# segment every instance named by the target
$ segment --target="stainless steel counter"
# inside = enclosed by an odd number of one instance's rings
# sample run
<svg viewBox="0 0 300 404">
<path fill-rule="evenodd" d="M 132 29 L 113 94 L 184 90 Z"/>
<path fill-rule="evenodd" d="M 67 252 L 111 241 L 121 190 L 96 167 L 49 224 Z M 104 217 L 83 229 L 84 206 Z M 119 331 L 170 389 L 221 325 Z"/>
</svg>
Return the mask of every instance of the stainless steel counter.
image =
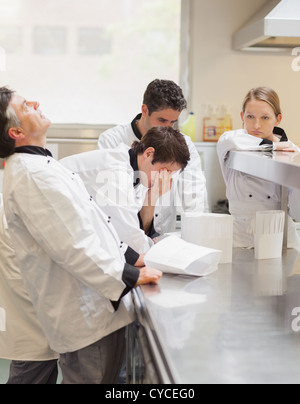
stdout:
<svg viewBox="0 0 300 404">
<path fill-rule="evenodd" d="M 286 187 L 290 187 L 300 189 L 300 153 L 274 152 L 259 152 L 231 151 L 229 157 L 227 165 L 231 168 L 259 178 L 273 182 Z"/>
<path fill-rule="evenodd" d="M 249 175 L 278 184 L 282 187 L 282 191 L 281 206 L 282 210 L 286 212 L 286 219 L 284 235 L 284 247 L 287 247 L 288 231 L 288 197 L 290 188 L 300 189 L 300 152 L 264 152 L 242 151 L 231 151 L 227 163 L 229 168 L 240 171 Z"/>
<path fill-rule="evenodd" d="M 298 252 L 291 250 L 284 251 L 282 259 L 260 261 L 254 260 L 254 250 L 234 250 L 234 264 L 220 264 L 218 271 L 208 277 L 198 278 L 165 275 L 158 286 L 144 286 L 134 291 L 133 296 L 140 322 L 145 331 L 153 364 L 159 383 L 169 383 L 197 384 L 206 383 L 300 383 L 300 257 Z"/>
</svg>

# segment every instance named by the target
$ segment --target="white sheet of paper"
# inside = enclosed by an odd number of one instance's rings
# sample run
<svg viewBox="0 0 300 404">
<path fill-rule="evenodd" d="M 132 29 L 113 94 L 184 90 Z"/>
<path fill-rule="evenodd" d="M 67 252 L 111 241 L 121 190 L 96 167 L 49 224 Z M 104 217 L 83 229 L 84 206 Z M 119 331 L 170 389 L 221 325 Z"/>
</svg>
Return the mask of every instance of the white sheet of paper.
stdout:
<svg viewBox="0 0 300 404">
<path fill-rule="evenodd" d="M 160 270 L 165 273 L 180 274 L 186 274 L 196 276 L 205 276 L 217 270 L 220 260 L 222 252 L 218 250 L 215 250 L 189 243 L 175 236 L 171 236 L 164 239 L 152 247 L 145 256 L 145 264 L 150 267 Z"/>
</svg>

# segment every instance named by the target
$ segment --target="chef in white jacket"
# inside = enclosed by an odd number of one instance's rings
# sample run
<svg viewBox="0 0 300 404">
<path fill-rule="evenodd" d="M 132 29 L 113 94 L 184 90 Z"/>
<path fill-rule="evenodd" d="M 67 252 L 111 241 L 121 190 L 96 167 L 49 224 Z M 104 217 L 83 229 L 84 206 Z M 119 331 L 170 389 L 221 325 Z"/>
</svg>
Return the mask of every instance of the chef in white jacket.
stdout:
<svg viewBox="0 0 300 404">
<path fill-rule="evenodd" d="M 57 363 L 58 357 L 57 353 L 52 351 L 44 334 L 25 287 L 16 258 L 9 235 L 2 200 L 2 194 L 0 194 L 0 358 L 11 360 L 10 371 L 9 378 L 7 384 L 56 384 L 58 373 Z"/>
<path fill-rule="evenodd" d="M 124 254 L 128 262 L 139 265 L 140 260 L 140 255 L 146 253 L 154 243 L 152 239 L 145 234 L 144 230 L 140 228 L 138 214 L 141 209 L 145 195 L 148 189 L 141 184 L 135 185 L 139 187 L 139 192 L 135 193 L 134 186 L 134 174 L 130 162 L 128 152 L 130 148 L 124 145 L 120 145 L 116 149 L 104 151 L 100 150 L 93 151 L 70 156 L 60 160 L 60 163 L 73 172 L 78 174 L 83 181 L 89 193 L 105 213 L 108 219 L 116 229 L 120 238 L 124 244 L 124 248 L 129 247 Z"/>
<path fill-rule="evenodd" d="M 156 232 L 153 228 L 153 219 L 154 209 L 151 210 L 152 205 L 145 206 L 144 200 L 147 193 L 151 193 L 155 205 L 159 196 L 169 192 L 172 185 L 172 176 L 179 171 L 184 170 L 188 163 L 190 156 L 187 145 L 180 132 L 170 127 L 154 127 L 147 132 L 140 142 L 136 142 L 131 148 L 124 143 L 113 149 L 102 149 L 67 157 L 60 161 L 63 165 L 80 176 L 90 194 L 110 219 L 122 241 L 139 254 L 145 254 L 154 243 L 145 233 L 144 229 L 148 235 Z M 145 230 L 143 221 L 144 211 L 147 207 L 150 211 L 149 216 Z"/>
<path fill-rule="evenodd" d="M 50 122 L 40 111 L 38 102 L 29 101 L 7 88 L 0 88 L 0 156 L 7 159 L 5 169 L 3 187 L 4 208 L 10 235 L 25 285 L 51 349 L 59 353 L 64 383 L 113 383 L 119 374 L 124 352 L 124 329 L 133 319 L 133 313 L 130 301 L 125 295 L 136 285 L 158 281 L 161 276 L 161 272 L 148 268 L 137 269 L 125 263 L 122 244 L 112 225 L 86 190 L 81 179 L 52 158 L 50 153 L 45 149 L 47 132 Z"/>
<path fill-rule="evenodd" d="M 232 169 L 226 165 L 230 150 L 260 150 L 264 151 L 271 150 L 294 152 L 299 150 L 293 143 L 289 141 L 283 129 L 278 127 L 282 119 L 279 97 L 274 90 L 264 87 L 260 87 L 251 90 L 245 98 L 241 117 L 245 128 L 224 133 L 219 140 L 217 147 L 218 155 L 227 189 L 227 197 L 229 201 L 229 209 L 234 219 L 234 246 L 250 248 L 254 247 L 254 220 L 256 211 L 267 210 L 281 210 L 281 186 Z M 299 193 L 295 190 L 290 190 L 289 201 L 290 215 L 294 219 L 300 220 Z M 296 230 L 290 217 L 289 220 L 288 247 L 299 249 L 300 245 Z"/>
<path fill-rule="evenodd" d="M 131 124 L 120 125 L 106 131 L 100 135 L 98 145 L 100 149 L 114 148 L 123 143 L 131 147 L 132 143 L 141 139 L 151 127 L 164 126 L 169 126 L 173 127 L 177 122 L 181 112 L 186 108 L 187 104 L 180 87 L 172 81 L 156 79 L 149 84 L 144 95 L 142 109 L 142 113 L 136 116 Z M 176 226 L 176 214 L 183 212 L 203 212 L 208 210 L 206 183 L 206 179 L 202 170 L 200 156 L 189 136 L 183 135 L 190 152 L 190 160 L 184 172 L 174 177 L 173 186 L 168 199 L 170 201 L 167 205 L 162 197 L 158 202 L 155 212 L 155 219 L 154 223 L 156 231 L 161 234 L 174 231 Z"/>
</svg>

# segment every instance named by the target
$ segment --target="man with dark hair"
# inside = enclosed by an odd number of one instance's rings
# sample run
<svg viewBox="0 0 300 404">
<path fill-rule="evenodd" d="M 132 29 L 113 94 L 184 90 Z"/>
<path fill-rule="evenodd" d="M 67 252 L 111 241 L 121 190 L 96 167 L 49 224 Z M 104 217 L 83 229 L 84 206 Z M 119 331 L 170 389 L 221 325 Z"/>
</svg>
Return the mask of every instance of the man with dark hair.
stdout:
<svg viewBox="0 0 300 404">
<path fill-rule="evenodd" d="M 149 147 L 154 148 L 154 152 L 152 164 L 153 166 L 156 162 L 163 163 L 178 163 L 182 171 L 185 169 L 190 158 L 190 154 L 185 141 L 180 132 L 170 127 L 152 127 L 139 142 L 137 141 L 133 143 L 132 148 L 137 155 L 143 154 Z"/>
<path fill-rule="evenodd" d="M 177 84 L 169 80 L 162 80 L 156 79 L 148 85 L 143 98 L 142 113 L 136 116 L 133 121 L 129 124 L 117 126 L 104 132 L 100 135 L 98 143 L 99 149 L 114 148 L 123 143 L 130 146 L 136 141 L 141 141 L 142 137 L 153 127 L 173 127 L 177 124 L 180 114 L 187 106 L 182 90 Z M 202 212 L 208 210 L 206 185 L 206 181 L 202 170 L 200 157 L 193 143 L 189 137 L 182 134 L 189 149 L 190 153 L 190 160 L 184 172 L 173 177 L 173 183 L 168 206 L 160 197 L 155 208 L 155 228 L 157 232 L 163 234 L 174 230 L 176 222 L 176 213 L 180 213 L 184 211 L 193 211 Z"/>
<path fill-rule="evenodd" d="M 181 89 L 177 84 L 172 81 L 168 80 L 159 80 L 157 79 L 149 84 L 144 94 L 142 111 L 147 113 L 144 115 L 149 117 L 155 112 L 169 109 L 180 112 L 187 108 L 187 103 L 184 97 L 183 93 Z M 178 120 L 174 121 L 169 122 L 175 124 Z M 153 123 L 149 126 L 154 126 Z M 162 121 L 161 123 L 166 123 Z"/>
<path fill-rule="evenodd" d="M 131 148 L 123 144 L 113 149 L 98 150 L 67 157 L 59 161 L 66 167 L 80 176 L 90 194 L 110 219 L 117 231 L 119 236 L 130 248 L 127 252 L 129 262 L 136 265 L 138 261 L 143 264 L 143 254 L 147 252 L 154 242 L 146 235 L 152 237 L 155 232 L 153 224 L 154 207 L 159 197 L 168 194 L 172 185 L 172 178 L 174 173 L 185 170 L 190 158 L 189 150 L 184 138 L 180 132 L 170 127 L 154 127 L 147 132 L 140 142 L 135 142 Z M 143 203 L 147 192 L 150 199 Z"/>
<path fill-rule="evenodd" d="M 138 285 L 152 282 L 157 283 L 162 275 L 160 271 L 145 267 L 139 270 L 125 263 L 123 247 L 120 239 L 111 223 L 87 191 L 78 175 L 71 172 L 52 158 L 51 154 L 46 148 L 46 133 L 51 123 L 40 111 L 38 101 L 29 101 L 5 88 L 0 88 L 0 155 L 7 159 L 5 169 L 3 187 L 4 208 L 10 236 L 24 283 L 50 347 L 59 354 L 64 384 L 87 384 L 114 383 L 118 376 L 124 355 L 125 343 L 125 327 L 133 321 L 131 302 L 126 296 L 131 289 Z M 14 114 L 18 120 L 12 125 Z"/>
</svg>

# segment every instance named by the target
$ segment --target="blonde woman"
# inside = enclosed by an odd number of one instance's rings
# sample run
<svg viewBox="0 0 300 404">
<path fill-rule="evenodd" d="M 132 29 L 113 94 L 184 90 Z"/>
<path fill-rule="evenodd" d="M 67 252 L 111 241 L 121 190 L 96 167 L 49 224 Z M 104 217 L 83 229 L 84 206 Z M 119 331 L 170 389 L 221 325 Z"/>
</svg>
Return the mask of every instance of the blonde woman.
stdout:
<svg viewBox="0 0 300 404">
<path fill-rule="evenodd" d="M 278 127 L 282 120 L 282 115 L 279 97 L 275 91 L 266 87 L 259 87 L 249 91 L 244 100 L 241 115 L 244 129 L 227 132 L 222 135 L 217 146 L 218 155 L 227 189 L 227 197 L 229 201 L 230 211 L 234 218 L 234 247 L 252 248 L 254 244 L 253 229 L 253 224 L 256 211 L 265 210 L 281 210 L 281 186 L 246 174 L 229 168 L 226 163 L 230 150 L 259 150 L 268 149 L 281 151 L 294 152 L 299 150 L 293 143 L 289 141 L 284 130 Z M 299 199 L 295 204 L 295 191 L 289 191 L 289 214 L 293 219 L 300 220 Z M 295 227 L 290 219 L 289 224 L 288 247 L 300 250 L 300 241 L 297 236 Z"/>
</svg>

